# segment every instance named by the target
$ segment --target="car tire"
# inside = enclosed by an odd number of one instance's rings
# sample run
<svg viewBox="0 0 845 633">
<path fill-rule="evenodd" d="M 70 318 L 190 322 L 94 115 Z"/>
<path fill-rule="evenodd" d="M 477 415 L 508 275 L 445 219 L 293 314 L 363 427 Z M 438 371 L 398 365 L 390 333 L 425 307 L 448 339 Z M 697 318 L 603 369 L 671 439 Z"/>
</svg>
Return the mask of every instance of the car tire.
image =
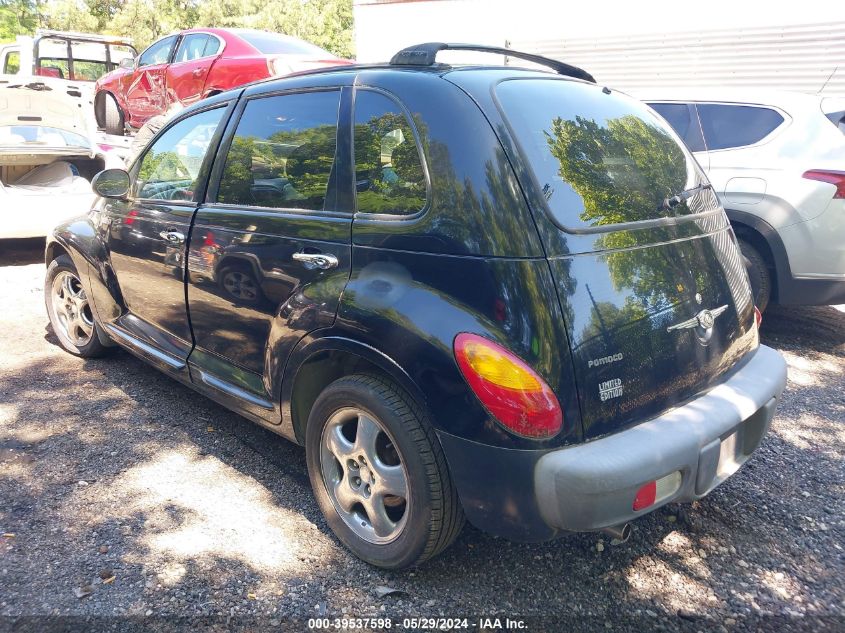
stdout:
<svg viewBox="0 0 845 633">
<path fill-rule="evenodd" d="M 103 101 L 104 107 L 104 129 L 108 134 L 121 136 L 125 134 L 124 117 L 114 97 L 110 94 L 105 94 Z"/>
<path fill-rule="evenodd" d="M 306 429 L 306 455 L 309 475 L 317 502 L 331 530 L 355 555 L 367 562 L 384 569 L 399 569 L 420 564 L 448 547 L 463 528 L 464 515 L 441 448 L 422 409 L 395 384 L 379 376 L 358 374 L 336 380 L 322 391 L 311 410 Z"/>
<path fill-rule="evenodd" d="M 762 312 L 765 310 L 769 302 L 771 294 L 771 274 L 765 259 L 754 246 L 743 240 L 738 240 L 740 249 L 742 254 L 747 260 L 747 270 L 752 290 L 752 294 L 756 307 Z"/>
<path fill-rule="evenodd" d="M 98 357 L 107 353 L 110 349 L 101 342 L 102 330 L 96 322 L 91 305 L 82 286 L 79 275 L 71 259 L 66 255 L 61 255 L 52 261 L 47 268 L 44 290 L 46 307 L 53 331 L 62 347 L 74 355 L 86 358 Z"/>
</svg>

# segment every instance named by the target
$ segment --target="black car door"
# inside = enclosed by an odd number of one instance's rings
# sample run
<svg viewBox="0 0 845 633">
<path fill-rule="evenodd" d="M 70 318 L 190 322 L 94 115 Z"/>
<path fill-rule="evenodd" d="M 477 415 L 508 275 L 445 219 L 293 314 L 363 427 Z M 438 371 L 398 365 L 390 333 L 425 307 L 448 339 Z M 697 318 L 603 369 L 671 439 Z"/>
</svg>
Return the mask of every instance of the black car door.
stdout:
<svg viewBox="0 0 845 633">
<path fill-rule="evenodd" d="M 131 192 L 126 200 L 110 200 L 105 207 L 107 228 L 104 238 L 108 251 L 109 264 L 114 272 L 122 301 L 123 312 L 104 324 L 109 332 L 167 369 L 180 371 L 184 368 L 193 343 L 186 311 L 184 280 L 185 251 L 192 218 L 197 206 L 194 198 L 203 192 L 212 159 L 213 149 L 218 143 L 227 109 L 225 104 L 190 115 L 174 123 L 157 136 L 133 167 Z"/>
<path fill-rule="evenodd" d="M 350 253 L 352 179 L 347 122 L 341 125 L 347 132 L 338 134 L 339 112 L 349 112 L 347 89 L 322 89 L 257 96 L 243 100 L 234 114 L 214 166 L 207 201 L 197 210 L 188 253 L 188 303 L 195 345 L 188 362 L 193 382 L 214 397 L 225 398 L 253 415 L 275 424 L 280 422 L 278 382 L 289 351 L 306 333 L 332 324 L 350 271 Z"/>
</svg>

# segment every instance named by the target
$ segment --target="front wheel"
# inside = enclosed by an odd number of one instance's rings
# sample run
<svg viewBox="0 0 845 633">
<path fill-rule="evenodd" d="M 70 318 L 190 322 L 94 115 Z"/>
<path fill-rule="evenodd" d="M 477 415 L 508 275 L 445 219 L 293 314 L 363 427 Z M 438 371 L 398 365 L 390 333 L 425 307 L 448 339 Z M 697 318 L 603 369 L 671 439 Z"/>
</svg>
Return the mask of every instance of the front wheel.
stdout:
<svg viewBox="0 0 845 633">
<path fill-rule="evenodd" d="M 65 255 L 61 255 L 51 262 L 47 270 L 44 289 L 46 307 L 52 328 L 63 348 L 75 355 L 87 358 L 100 356 L 107 352 L 108 348 L 102 344 L 97 333 L 98 326 L 95 321 L 89 300 L 80 280 L 79 275 L 71 259 Z"/>
<path fill-rule="evenodd" d="M 462 529 L 464 518 L 441 448 L 421 410 L 394 384 L 380 377 L 368 375 L 354 375 L 336 380 L 320 394 L 311 411 L 306 432 L 306 449 L 309 474 L 316 499 L 330 527 L 341 541 L 359 558 L 382 568 L 397 569 L 419 564 L 446 548 Z"/>
</svg>

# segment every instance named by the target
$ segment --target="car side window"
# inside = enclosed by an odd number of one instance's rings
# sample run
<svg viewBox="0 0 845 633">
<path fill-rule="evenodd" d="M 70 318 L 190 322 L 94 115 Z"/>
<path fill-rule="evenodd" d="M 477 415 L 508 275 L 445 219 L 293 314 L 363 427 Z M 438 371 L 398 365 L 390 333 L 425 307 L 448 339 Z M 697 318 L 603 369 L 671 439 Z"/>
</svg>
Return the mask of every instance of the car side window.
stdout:
<svg viewBox="0 0 845 633">
<path fill-rule="evenodd" d="M 228 151 L 218 190 L 217 202 L 222 204 L 318 211 L 324 210 L 328 188 L 335 159 L 340 91 L 333 90 L 282 95 L 250 100 L 245 107 Z"/>
<path fill-rule="evenodd" d="M 420 211 L 426 204 L 426 179 L 417 144 L 410 123 L 398 104 L 383 94 L 369 90 L 357 90 L 355 101 L 354 140 L 357 210 L 362 213 L 410 215 Z"/>
<path fill-rule="evenodd" d="M 206 46 L 209 36 L 205 34 L 190 34 L 182 38 L 174 58 L 174 63 L 190 61 L 203 57 Z"/>
<path fill-rule="evenodd" d="M 650 103 L 649 105 L 659 114 L 664 118 L 687 145 L 691 151 L 696 152 L 706 150 L 698 121 L 691 115 L 689 106 L 685 103 Z"/>
<path fill-rule="evenodd" d="M 221 107 L 195 114 L 176 123 L 155 139 L 140 161 L 134 186 L 135 197 L 145 199 L 191 201 L 200 171 L 211 141 L 224 112 L 225 108 Z"/>
<path fill-rule="evenodd" d="M 138 67 L 167 63 L 169 59 L 172 48 L 176 40 L 176 36 L 169 36 L 153 44 L 144 51 L 139 58 Z"/>
<path fill-rule="evenodd" d="M 220 42 L 217 37 L 209 35 L 204 49 L 203 56 L 206 57 L 214 55 L 218 53 L 220 46 Z"/>
<path fill-rule="evenodd" d="M 769 108 L 753 106 L 714 104 L 697 104 L 697 108 L 708 150 L 715 150 L 742 147 L 756 143 L 767 136 L 784 122 L 784 118 L 777 112 Z"/>
</svg>

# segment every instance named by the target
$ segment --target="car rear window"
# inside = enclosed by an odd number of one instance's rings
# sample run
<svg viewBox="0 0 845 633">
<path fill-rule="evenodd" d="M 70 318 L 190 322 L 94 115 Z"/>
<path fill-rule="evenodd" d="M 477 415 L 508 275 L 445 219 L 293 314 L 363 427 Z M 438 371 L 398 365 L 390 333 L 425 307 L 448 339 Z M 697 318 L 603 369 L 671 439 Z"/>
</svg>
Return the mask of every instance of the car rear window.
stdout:
<svg viewBox="0 0 845 633">
<path fill-rule="evenodd" d="M 272 33 L 257 31 L 236 30 L 236 34 L 263 54 L 282 54 L 309 55 L 324 58 L 333 58 L 332 54 L 314 45 L 304 41 Z"/>
<path fill-rule="evenodd" d="M 545 197 L 547 207 L 556 223 L 564 229 L 580 230 L 691 213 L 685 201 L 672 207 L 664 203 L 667 199 L 697 185 L 699 176 L 689 153 L 679 142 L 669 126 L 644 104 L 620 93 L 603 91 L 599 86 L 557 79 L 515 79 L 502 82 L 495 89 L 500 108 L 508 121 Z"/>
<path fill-rule="evenodd" d="M 650 103 L 649 105 L 665 119 L 685 142 L 690 150 L 694 152 L 704 151 L 705 147 L 700 127 L 697 120 L 691 115 L 689 106 L 685 103 Z"/>
<path fill-rule="evenodd" d="M 753 106 L 699 103 L 697 107 L 708 151 L 741 147 L 754 144 L 762 140 L 784 122 L 784 118 L 777 112 L 769 108 Z"/>
</svg>

